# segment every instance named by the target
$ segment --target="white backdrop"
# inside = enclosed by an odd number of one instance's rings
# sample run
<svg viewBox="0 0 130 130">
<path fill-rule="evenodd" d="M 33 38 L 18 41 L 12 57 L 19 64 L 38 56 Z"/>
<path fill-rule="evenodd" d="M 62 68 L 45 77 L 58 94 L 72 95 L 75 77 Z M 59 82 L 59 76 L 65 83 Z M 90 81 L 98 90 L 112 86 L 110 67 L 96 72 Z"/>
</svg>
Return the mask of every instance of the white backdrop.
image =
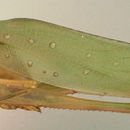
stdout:
<svg viewBox="0 0 130 130">
<path fill-rule="evenodd" d="M 33 18 L 42 20 L 57 24 L 86 32 L 103 36 L 119 40 L 130 42 L 130 0 L 0 0 L 0 20 L 10 19 L 11 18 L 20 17 Z M 30 112 L 18 109 L 19 110 L 9 110 L 11 111 L 0 109 L 0 130 L 124 130 L 130 130 L 130 114 L 126 114 L 106 112 L 80 111 L 58 110 L 56 109 L 44 109 L 42 114 L 35 112 Z"/>
</svg>

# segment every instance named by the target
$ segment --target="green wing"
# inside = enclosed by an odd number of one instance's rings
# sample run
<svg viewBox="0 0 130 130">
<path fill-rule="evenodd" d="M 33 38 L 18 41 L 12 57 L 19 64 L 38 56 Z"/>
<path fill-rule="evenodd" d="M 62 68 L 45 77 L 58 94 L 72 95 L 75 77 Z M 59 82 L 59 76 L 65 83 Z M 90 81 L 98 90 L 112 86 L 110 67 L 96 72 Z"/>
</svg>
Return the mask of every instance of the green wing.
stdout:
<svg viewBox="0 0 130 130">
<path fill-rule="evenodd" d="M 71 89 L 85 93 L 98 94 L 102 95 L 106 94 L 108 95 L 119 96 L 130 97 L 130 59 L 130 45 L 126 43 L 118 41 L 100 37 L 69 29 L 48 23 L 40 21 L 27 19 L 12 19 L 14 20 L 2 21 L 0 23 L 0 34 L 1 50 L 4 50 L 4 52 L 1 51 L 0 57 L 3 57 L 3 53 L 5 52 L 5 55 L 10 55 L 10 57 L 5 59 L 1 61 L 0 66 L 9 69 L 22 75 L 33 79 L 41 82 L 64 88 Z M 10 63 L 15 61 L 15 65 Z"/>
<path fill-rule="evenodd" d="M 0 66 L 10 71 L 21 75 L 24 77 L 32 79 L 42 84 L 48 84 L 53 88 L 58 87 L 73 90 L 77 92 L 102 95 L 108 95 L 124 97 L 130 97 L 130 59 L 130 45 L 127 43 L 119 41 L 109 39 L 89 34 L 73 30 L 52 24 L 36 20 L 28 19 L 12 19 L 14 20 L 0 21 Z M 130 104 L 121 104 L 117 103 L 116 105 L 119 110 L 121 106 L 124 106 L 126 110 L 126 106 Z M 74 98 L 70 97 L 61 95 L 60 96 L 63 100 L 63 96 L 67 101 Z M 103 107 L 100 109 L 104 110 L 105 102 L 97 102 Z M 78 103 L 78 100 L 83 103 L 87 102 L 87 100 L 75 99 Z M 105 103 L 111 106 L 115 105 L 112 103 Z M 91 101 L 91 103 L 98 103 L 95 101 Z M 80 108 L 76 105 L 75 109 Z M 110 110 L 113 108 L 106 107 Z M 89 107 L 93 110 L 94 108 Z M 56 97 L 60 95 L 55 95 Z M 85 103 L 89 106 L 89 104 Z"/>
</svg>

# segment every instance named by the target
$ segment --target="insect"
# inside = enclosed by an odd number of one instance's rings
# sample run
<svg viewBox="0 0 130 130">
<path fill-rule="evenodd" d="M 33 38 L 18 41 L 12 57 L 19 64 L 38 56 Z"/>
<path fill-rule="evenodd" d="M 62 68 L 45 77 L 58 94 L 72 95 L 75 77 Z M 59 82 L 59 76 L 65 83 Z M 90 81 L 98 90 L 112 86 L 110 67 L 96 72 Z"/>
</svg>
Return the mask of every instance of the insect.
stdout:
<svg viewBox="0 0 130 130">
<path fill-rule="evenodd" d="M 45 107 L 66 109 L 79 110 L 95 110 L 104 111 L 123 112 L 130 113 L 130 103 L 121 103 L 100 101 L 83 99 L 72 97 L 67 95 L 69 94 L 80 93 L 96 95 L 122 97 L 130 97 L 130 46 L 128 43 L 120 41 L 110 39 L 90 34 L 70 29 L 60 26 L 38 20 L 30 19 L 19 18 L 15 19 L 0 21 L 0 107 L 7 109 L 15 109 L 20 108 L 28 110 L 40 111 L 40 107 Z"/>
</svg>

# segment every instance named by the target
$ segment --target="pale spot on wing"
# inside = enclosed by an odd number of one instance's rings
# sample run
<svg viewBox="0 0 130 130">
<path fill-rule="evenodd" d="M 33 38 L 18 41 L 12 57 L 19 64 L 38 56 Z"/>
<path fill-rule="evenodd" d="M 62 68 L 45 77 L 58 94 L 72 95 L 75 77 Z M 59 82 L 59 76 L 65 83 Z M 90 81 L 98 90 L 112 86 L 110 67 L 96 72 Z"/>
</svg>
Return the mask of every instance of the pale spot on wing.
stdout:
<svg viewBox="0 0 130 130">
<path fill-rule="evenodd" d="M 86 75 L 91 71 L 87 69 L 86 70 L 85 69 L 83 73 L 85 74 L 83 75 Z"/>
<path fill-rule="evenodd" d="M 54 72 L 53 75 L 54 77 L 58 77 L 59 76 L 58 72 Z"/>
<path fill-rule="evenodd" d="M 33 42 L 34 44 L 34 40 L 30 38 L 28 41 L 28 42 L 32 44 Z"/>
<path fill-rule="evenodd" d="M 28 67 L 32 67 L 33 63 L 32 61 L 28 61 L 28 64 L 27 62 Z"/>
<path fill-rule="evenodd" d="M 9 58 L 9 55 L 7 54 L 6 53 L 5 58 Z"/>
<path fill-rule="evenodd" d="M 56 43 L 55 42 L 51 42 L 49 45 L 49 47 L 53 49 L 54 48 L 56 47 Z"/>
<path fill-rule="evenodd" d="M 89 52 L 87 55 L 87 58 L 90 58 L 91 56 L 91 54 Z"/>
<path fill-rule="evenodd" d="M 81 35 L 81 38 L 84 38 L 84 35 Z"/>
<path fill-rule="evenodd" d="M 9 34 L 5 34 L 4 37 L 6 39 L 10 39 L 11 36 Z"/>
</svg>

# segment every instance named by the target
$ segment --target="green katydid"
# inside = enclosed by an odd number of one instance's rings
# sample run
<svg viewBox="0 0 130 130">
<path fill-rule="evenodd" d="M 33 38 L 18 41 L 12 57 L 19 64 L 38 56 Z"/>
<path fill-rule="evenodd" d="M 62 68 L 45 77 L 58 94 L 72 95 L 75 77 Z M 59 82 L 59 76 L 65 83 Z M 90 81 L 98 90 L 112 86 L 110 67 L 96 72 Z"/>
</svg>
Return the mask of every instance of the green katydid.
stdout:
<svg viewBox="0 0 130 130">
<path fill-rule="evenodd" d="M 45 107 L 58 108 L 80 110 L 99 110 L 106 111 L 125 112 L 130 113 L 130 103 L 116 103 L 83 99 L 71 97 L 66 94 L 80 93 L 98 95 L 104 95 L 122 97 L 130 97 L 130 45 L 125 42 L 114 40 L 78 31 L 70 29 L 49 23 L 41 21 L 30 19 L 10 19 L 12 20 L 0 21 L 0 79 L 0 95 L 0 106 L 3 108 L 10 109 L 23 108 L 23 109 L 40 111 L 39 107 Z"/>
</svg>

